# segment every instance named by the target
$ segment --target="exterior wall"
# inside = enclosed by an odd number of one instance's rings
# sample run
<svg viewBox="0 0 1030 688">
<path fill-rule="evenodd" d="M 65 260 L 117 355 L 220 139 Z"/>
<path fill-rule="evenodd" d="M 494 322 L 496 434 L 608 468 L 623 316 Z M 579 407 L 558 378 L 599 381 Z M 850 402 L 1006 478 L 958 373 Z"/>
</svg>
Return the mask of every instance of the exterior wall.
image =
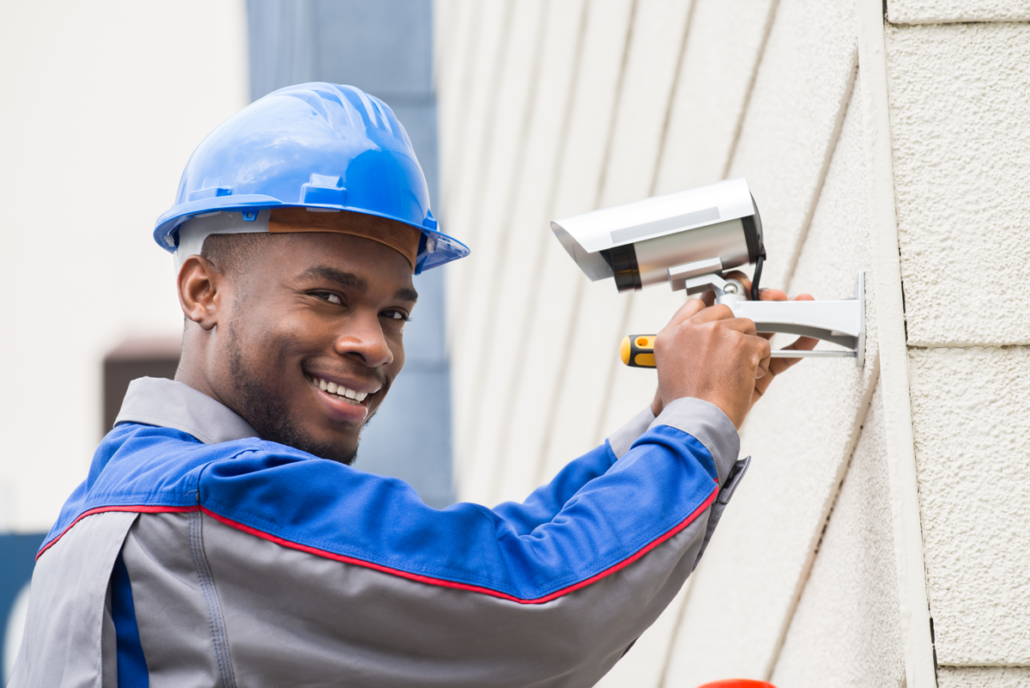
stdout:
<svg viewBox="0 0 1030 688">
<path fill-rule="evenodd" d="M 1030 181 L 1030 135 L 1025 124 L 1030 98 L 1030 24 L 993 22 L 972 24 L 900 25 L 887 28 L 886 37 L 898 224 L 908 326 L 913 423 L 927 579 L 941 686 L 1025 685 L 1030 679 L 1030 609 L 1030 493 L 1026 490 L 1030 434 L 1025 366 L 1030 352 L 1030 311 L 1025 298 L 1028 222 L 1027 186 Z M 988 19 L 1028 19 L 1026 3 L 974 3 L 989 12 Z M 960 21 L 969 14 L 947 14 L 952 3 L 944 3 L 933 17 L 937 21 Z"/>
<path fill-rule="evenodd" d="M 905 671 L 897 607 L 899 601 L 894 566 L 894 546 L 888 499 L 890 491 L 883 417 L 883 399 L 878 387 L 872 398 L 851 462 L 818 547 L 817 558 L 793 618 L 772 679 L 776 685 L 785 687 L 864 686 L 898 687 L 904 683 Z"/>
<path fill-rule="evenodd" d="M 106 352 L 130 335 L 179 335 L 183 318 L 175 294 L 171 258 L 156 247 L 150 235 L 155 218 L 171 205 L 182 169 L 195 146 L 209 131 L 248 102 L 245 4 L 236 0 L 192 0 L 174 3 L 105 2 L 1 3 L 0 12 L 0 202 L 4 210 L 0 289 L 6 295 L 0 353 L 0 530 L 47 531 L 68 494 L 84 477 L 101 428 L 101 362 Z"/>
<path fill-rule="evenodd" d="M 888 0 L 885 22 L 881 0 L 829 3 L 806 0 L 594 0 L 530 3 L 436 0 L 448 21 L 437 26 L 448 48 L 437 65 L 443 117 L 444 221 L 451 232 L 472 242 L 473 257 L 449 276 L 451 348 L 476 365 L 455 374 L 459 496 L 488 503 L 524 496 L 568 460 L 593 445 L 651 399 L 655 376 L 616 364 L 614 352 L 623 333 L 659 329 L 683 298 L 658 288 L 620 297 L 609 283 L 588 284 L 552 237 L 547 220 L 738 175 L 747 178 L 762 212 L 770 256 L 764 283 L 827 298 L 848 298 L 858 269 L 867 273 L 868 343 L 864 370 L 840 361 L 804 362 L 776 383 L 742 429 L 743 449 L 756 458 L 697 571 L 667 610 L 601 684 L 689 687 L 727 676 L 767 678 L 788 686 L 1016 686 L 1030 682 L 1030 491 L 1026 488 L 1030 437 L 1027 388 L 1030 306 L 1024 297 L 1030 184 L 1030 23 L 1030 6 L 1020 0 L 955 1 Z"/>
<path fill-rule="evenodd" d="M 1025 0 L 977 0 L 973 3 L 966 0 L 887 0 L 886 6 L 888 20 L 894 24 L 926 24 L 1009 21 L 1030 21 L 1030 3 Z"/>
<path fill-rule="evenodd" d="M 450 232 L 471 242 L 472 258 L 448 273 L 450 345 L 455 361 L 475 361 L 474 367 L 454 366 L 459 497 L 487 503 L 524 497 L 568 460 L 587 450 L 651 400 L 656 382 L 653 373 L 625 368 L 616 361 L 617 343 L 627 331 L 655 331 L 667 321 L 684 297 L 660 288 L 619 296 L 610 283 L 588 283 L 551 235 L 547 220 L 735 176 L 746 176 L 762 212 L 770 258 L 763 284 L 827 298 L 849 298 L 859 269 L 871 275 L 874 262 L 867 153 L 871 139 L 868 96 L 860 84 L 857 20 L 850 4 L 802 0 L 593 0 L 544 4 L 437 0 L 441 49 L 437 74 L 442 116 L 443 221 Z M 742 432 L 744 451 L 756 458 L 704 559 L 685 589 L 600 685 L 687 686 L 733 676 L 782 680 L 782 685 L 828 685 L 842 650 L 853 654 L 838 664 L 850 686 L 898 685 L 905 675 L 889 464 L 882 419 L 893 413 L 873 391 L 878 379 L 879 286 L 870 278 L 868 300 L 868 357 L 863 370 L 846 361 L 806 361 L 779 380 L 751 415 Z M 512 121 L 512 105 L 501 105 L 510 88 L 522 100 Z"/>
</svg>

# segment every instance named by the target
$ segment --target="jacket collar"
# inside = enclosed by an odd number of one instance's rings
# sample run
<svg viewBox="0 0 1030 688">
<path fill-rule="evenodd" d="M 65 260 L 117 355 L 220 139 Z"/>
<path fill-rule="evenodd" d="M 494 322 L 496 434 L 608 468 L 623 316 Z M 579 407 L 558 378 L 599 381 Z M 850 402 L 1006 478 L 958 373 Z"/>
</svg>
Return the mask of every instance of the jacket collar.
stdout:
<svg viewBox="0 0 1030 688">
<path fill-rule="evenodd" d="M 258 436 L 257 432 L 240 416 L 221 403 L 183 383 L 167 379 L 145 377 L 131 381 L 114 425 L 130 422 L 172 428 L 189 434 L 207 445 Z"/>
</svg>

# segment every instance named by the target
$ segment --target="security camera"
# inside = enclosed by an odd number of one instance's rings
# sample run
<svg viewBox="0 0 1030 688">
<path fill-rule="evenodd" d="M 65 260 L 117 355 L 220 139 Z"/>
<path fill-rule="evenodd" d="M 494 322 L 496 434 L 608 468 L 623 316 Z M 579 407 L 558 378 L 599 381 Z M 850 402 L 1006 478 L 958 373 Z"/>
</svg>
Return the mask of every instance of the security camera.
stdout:
<svg viewBox="0 0 1030 688">
<path fill-rule="evenodd" d="M 689 190 L 595 211 L 551 222 L 551 227 L 559 241 L 588 277 L 594 281 L 613 277 L 620 292 L 669 281 L 674 289 L 684 289 L 686 279 L 761 262 L 765 254 L 760 216 L 745 179 L 733 179 Z"/>
<path fill-rule="evenodd" d="M 857 276 L 854 298 L 838 301 L 758 302 L 760 276 L 766 256 L 761 217 L 745 179 L 731 179 L 701 187 L 552 221 L 551 227 L 559 241 L 587 277 L 594 281 L 613 278 L 619 293 L 665 282 L 674 290 L 685 290 L 690 296 L 711 290 L 717 303 L 729 304 L 736 316 L 753 319 L 759 332 L 775 332 L 814 337 L 841 346 L 845 350 L 773 351 L 774 357 L 855 357 L 860 367 L 864 361 L 864 274 Z M 623 347 L 624 362 L 641 367 L 653 367 L 653 356 L 648 357 L 648 335 L 631 335 Z M 755 264 L 749 301 L 740 282 L 725 275 L 724 271 Z"/>
</svg>

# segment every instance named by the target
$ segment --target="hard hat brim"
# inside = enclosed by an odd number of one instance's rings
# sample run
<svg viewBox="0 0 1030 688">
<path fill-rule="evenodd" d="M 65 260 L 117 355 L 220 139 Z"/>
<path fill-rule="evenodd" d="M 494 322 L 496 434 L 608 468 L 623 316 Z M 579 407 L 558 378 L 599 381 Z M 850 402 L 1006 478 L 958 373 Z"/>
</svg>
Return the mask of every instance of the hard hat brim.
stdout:
<svg viewBox="0 0 1030 688">
<path fill-rule="evenodd" d="M 381 217 L 414 227 L 420 231 L 423 237 L 416 260 L 415 274 L 419 274 L 424 270 L 440 266 L 469 255 L 470 249 L 460 241 L 442 232 L 402 220 L 394 216 L 342 205 L 285 203 L 268 195 L 251 194 L 204 199 L 178 204 L 158 218 L 153 235 L 154 240 L 169 253 L 174 253 L 178 245 L 177 229 L 185 222 L 193 218 L 216 212 L 242 212 L 245 218 L 248 211 L 253 211 L 255 219 L 259 210 L 280 207 L 297 207 L 350 212 Z"/>
</svg>

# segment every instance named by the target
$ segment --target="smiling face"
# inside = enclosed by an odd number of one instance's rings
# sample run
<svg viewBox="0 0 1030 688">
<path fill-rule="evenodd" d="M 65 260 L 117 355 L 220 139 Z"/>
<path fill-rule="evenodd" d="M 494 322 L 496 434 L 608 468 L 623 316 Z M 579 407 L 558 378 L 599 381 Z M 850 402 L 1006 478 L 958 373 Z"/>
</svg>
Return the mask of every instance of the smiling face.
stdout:
<svg viewBox="0 0 1030 688">
<path fill-rule="evenodd" d="M 210 260 L 197 256 L 188 258 L 179 274 L 180 298 L 188 320 L 182 362 L 176 378 L 219 400 L 247 420 L 264 439 L 280 442 L 325 458 L 350 463 L 355 456 L 362 427 L 379 407 L 404 363 L 403 329 L 416 301 L 409 261 L 396 250 L 366 238 L 336 233 L 277 234 L 208 237 L 222 242 L 245 241 L 248 247 L 238 265 L 220 268 L 217 249 Z"/>
</svg>

